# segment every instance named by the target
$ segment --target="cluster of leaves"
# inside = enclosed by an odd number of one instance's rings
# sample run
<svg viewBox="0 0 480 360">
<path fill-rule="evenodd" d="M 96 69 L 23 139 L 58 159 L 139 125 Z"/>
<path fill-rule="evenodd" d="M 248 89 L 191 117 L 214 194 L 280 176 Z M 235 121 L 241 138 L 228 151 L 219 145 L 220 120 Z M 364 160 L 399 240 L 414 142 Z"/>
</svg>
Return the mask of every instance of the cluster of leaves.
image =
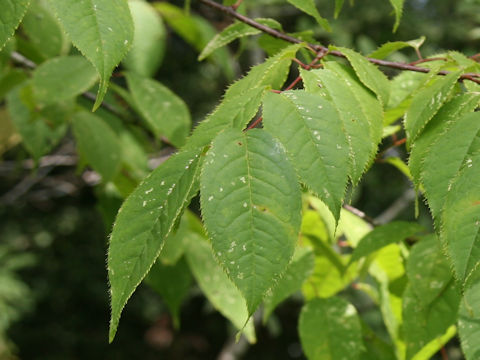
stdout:
<svg viewBox="0 0 480 360">
<path fill-rule="evenodd" d="M 458 332 L 467 359 L 479 357 L 480 283 L 480 114 L 480 85 L 472 81 L 458 82 L 463 74 L 480 72 L 480 64 L 454 51 L 424 64 L 430 73 L 404 72 L 390 79 L 365 57 L 348 48 L 330 47 L 345 56 L 342 60 L 324 53 L 312 54 L 307 43 L 292 44 L 266 35 L 262 42 L 270 57 L 228 88 L 219 106 L 191 132 L 190 112 L 181 99 L 152 77 L 162 60 L 164 31 L 163 19 L 190 44 L 229 74 L 230 68 L 221 47 L 241 37 L 259 34 L 259 30 L 242 23 L 233 23 L 217 36 L 205 21 L 170 4 L 115 0 L 7 1 L 0 19 L 5 24 L 0 33 L 0 96 L 7 104 L 0 114 L 13 124 L 10 135 L 2 138 L 2 150 L 16 143 L 13 134 L 20 133 L 23 145 L 36 161 L 53 149 L 72 127 L 82 166 L 89 165 L 100 174 L 106 190 L 126 199 L 119 211 L 110 238 L 108 261 L 112 311 L 110 341 L 114 338 L 122 310 L 136 288 L 143 280 L 161 293 L 178 324 L 180 304 L 191 287 L 192 276 L 210 302 L 252 342 L 256 339 L 251 315 L 263 304 L 265 322 L 278 304 L 301 289 L 306 301 L 299 318 L 299 333 L 305 354 L 311 359 L 428 359 Z M 396 221 L 376 227 L 342 208 L 348 187 L 356 186 L 377 157 L 378 147 L 384 138 L 405 131 L 408 165 L 400 158 L 385 159 L 408 176 L 431 210 L 435 231 L 428 235 L 418 223 Z M 379 306 L 390 340 L 381 339 L 359 315 L 353 305 L 337 294 L 353 284 Z M 180 150 L 147 176 L 147 132 Z M 282 91 L 297 55 L 308 65 L 297 69 L 304 88 Z M 368 57 L 382 59 L 407 45 L 418 49 L 421 41 L 386 43 Z M 121 60 L 128 89 L 111 84 L 116 96 L 106 95 L 110 76 Z M 325 29 L 330 27 L 311 1 L 287 1 L 315 18 Z M 199 193 L 203 221 L 186 208 Z M 88 109 L 89 88 L 98 84 L 93 115 Z M 271 19 L 258 19 L 258 23 L 281 31 L 281 25 Z M 403 1 L 392 1 L 398 27 Z M 30 70 L 11 66 L 10 57 L 21 60 Z M 259 122 L 261 117 L 263 128 L 251 130 L 250 121 Z M 349 251 L 338 247 L 339 238 L 348 244 Z M 20 34 L 8 41 L 21 21 Z M 337 16 L 344 1 L 336 1 Z M 19 52 L 36 62 L 24 61 Z M 143 127 L 133 121 L 141 117 Z"/>
</svg>

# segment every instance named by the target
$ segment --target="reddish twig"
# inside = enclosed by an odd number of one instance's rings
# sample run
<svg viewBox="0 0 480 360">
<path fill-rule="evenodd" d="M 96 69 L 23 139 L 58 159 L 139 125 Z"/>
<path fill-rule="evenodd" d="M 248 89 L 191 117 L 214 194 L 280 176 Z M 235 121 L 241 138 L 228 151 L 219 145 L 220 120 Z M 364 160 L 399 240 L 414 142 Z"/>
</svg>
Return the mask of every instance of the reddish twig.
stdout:
<svg viewBox="0 0 480 360">
<path fill-rule="evenodd" d="M 423 58 L 416 61 L 410 63 L 410 65 L 412 65 L 414 66 L 419 64 L 422 63 L 434 61 L 440 60 L 447 61 L 447 59 L 442 57 L 438 57 L 434 58 L 430 58 L 424 59 Z"/>
<path fill-rule="evenodd" d="M 246 130 L 250 130 L 256 127 L 263 119 L 263 117 L 261 116 L 257 118 L 253 123 L 248 126 Z"/>
<path fill-rule="evenodd" d="M 448 355 L 446 350 L 444 346 L 443 348 L 442 346 L 441 351 L 442 360 L 448 360 Z"/>
<path fill-rule="evenodd" d="M 230 6 L 235 10 L 237 10 L 240 5 L 242 4 L 243 0 L 238 0 L 232 5 Z"/>
<path fill-rule="evenodd" d="M 216 9 L 249 25 L 261 31 L 274 37 L 294 44 L 305 43 L 304 41 L 259 23 L 248 17 L 237 12 L 231 7 L 220 4 L 212 0 L 199 0 L 204 4 L 212 8 Z M 405 71 L 411 71 L 425 73 L 430 72 L 430 69 L 399 62 L 388 61 L 379 59 L 365 57 L 368 61 L 379 66 L 382 66 Z M 316 52 L 328 53 L 330 55 L 338 57 L 347 58 L 342 52 L 335 50 L 329 51 L 329 49 L 321 45 L 307 43 L 308 47 Z M 480 74 L 464 74 L 459 77 L 459 81 L 468 80 L 480 84 Z M 450 73 L 449 71 L 439 71 L 436 75 L 446 75 Z"/>
</svg>

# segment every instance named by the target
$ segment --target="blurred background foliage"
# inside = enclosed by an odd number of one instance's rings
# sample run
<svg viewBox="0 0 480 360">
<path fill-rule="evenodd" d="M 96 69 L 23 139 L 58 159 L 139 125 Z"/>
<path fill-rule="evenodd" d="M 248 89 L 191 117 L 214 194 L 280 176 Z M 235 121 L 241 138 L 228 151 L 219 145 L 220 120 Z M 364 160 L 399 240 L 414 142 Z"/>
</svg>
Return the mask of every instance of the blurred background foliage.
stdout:
<svg viewBox="0 0 480 360">
<path fill-rule="evenodd" d="M 100 186 L 72 162 L 64 161 L 37 169 L 10 129 L 1 128 L 0 134 L 11 134 L 8 147 L 0 150 L 0 359 L 215 359 L 232 346 L 235 331 L 193 287 L 181 309 L 181 329 L 175 330 L 166 306 L 150 288 L 142 284 L 127 306 L 117 338 L 111 346 L 107 342 L 109 311 L 107 276 L 105 266 L 108 232 L 121 199 Z M 347 2 L 337 19 L 333 20 L 334 0 L 318 0 L 317 5 L 322 15 L 331 21 L 333 31 L 329 33 L 319 28 L 312 18 L 304 15 L 282 0 L 245 0 L 240 10 L 252 17 L 270 17 L 279 21 L 287 32 L 312 31 L 312 36 L 325 45 L 332 44 L 350 47 L 367 54 L 386 41 L 418 39 L 427 36 L 421 53 L 427 57 L 448 50 L 457 50 L 471 56 L 480 51 L 480 0 L 406 0 L 402 21 L 396 33 L 392 33 L 394 18 L 390 3 L 385 0 L 360 0 Z M 187 103 L 195 122 L 200 121 L 217 103 L 227 85 L 265 57 L 259 36 L 235 42 L 211 61 L 197 62 L 198 53 L 209 38 L 230 23 L 231 19 L 191 1 L 191 15 L 201 17 L 190 39 L 165 18 L 166 31 L 163 62 L 155 77 L 181 97 Z M 391 209 L 398 219 L 414 219 L 414 204 L 408 180 L 390 165 L 381 163 L 374 165 L 351 196 L 353 204 L 372 217 L 386 216 Z M 303 358 L 296 331 L 300 302 L 293 298 L 278 308 L 265 327 L 258 328 L 258 343 L 248 348 L 238 347 L 244 359 L 294 359 Z M 379 312 L 357 294 L 351 293 L 363 318 L 383 329 Z M 40 57 L 28 42 L 35 40 L 24 25 L 16 35 L 18 50 L 36 60 Z M 390 59 L 409 62 L 417 59 L 412 49 L 392 54 Z M 153 159 L 169 151 L 152 140 L 148 151 Z M 450 359 L 462 358 L 454 340 L 448 347 Z M 71 136 L 67 136 L 59 146 L 74 154 Z M 419 204 L 421 221 L 429 227 L 430 221 L 426 208 Z M 183 1 L 177 0 L 168 2 L 181 8 L 185 5 Z M 123 86 L 121 77 L 116 82 Z"/>
</svg>

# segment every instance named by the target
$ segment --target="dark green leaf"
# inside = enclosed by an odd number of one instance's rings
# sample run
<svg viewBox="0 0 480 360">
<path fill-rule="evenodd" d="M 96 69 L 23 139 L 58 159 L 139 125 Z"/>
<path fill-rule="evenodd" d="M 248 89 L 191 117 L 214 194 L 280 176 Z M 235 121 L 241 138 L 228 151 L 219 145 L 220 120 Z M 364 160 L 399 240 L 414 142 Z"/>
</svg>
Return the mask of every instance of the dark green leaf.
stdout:
<svg viewBox="0 0 480 360">
<path fill-rule="evenodd" d="M 300 226 L 300 212 L 301 208 L 300 191 L 295 172 L 288 161 L 282 145 L 263 130 L 251 130 L 245 133 L 232 129 L 225 131 L 216 137 L 207 155 L 201 177 L 201 198 L 202 212 L 206 228 L 212 241 L 212 245 L 215 255 L 227 273 L 245 297 L 250 315 L 255 311 L 267 291 L 284 272 L 293 254 Z"/>
<path fill-rule="evenodd" d="M 185 260 L 183 258 L 174 265 L 165 265 L 161 262 L 157 260 L 150 270 L 150 271 L 146 279 L 147 284 L 160 294 L 166 303 L 173 317 L 175 327 L 179 329 L 180 323 L 180 308 L 183 301 L 190 289 L 192 281 L 192 276 L 189 268 Z"/>
<path fill-rule="evenodd" d="M 112 315 L 110 327 L 110 342 L 114 338 L 122 310 L 135 289 L 145 276 L 157 258 L 164 244 L 165 238 L 169 235 L 186 205 L 198 191 L 198 184 L 197 179 L 201 163 L 200 151 L 191 150 L 178 153 L 170 158 L 150 174 L 135 190 L 126 200 L 120 209 L 110 239 L 108 262 L 108 269 L 111 291 L 111 297 Z"/>
<path fill-rule="evenodd" d="M 343 123 L 337 111 L 330 103 L 320 96 L 302 91 L 289 91 L 280 95 L 272 93 L 266 95 L 263 108 L 264 125 L 266 130 L 279 139 L 286 148 L 289 158 L 296 169 L 302 181 L 311 189 L 328 205 L 336 220 L 340 218 L 340 211 L 348 179 L 349 155 L 349 148 L 346 136 L 343 131 Z"/>
<path fill-rule="evenodd" d="M 407 145 L 410 146 L 422 132 L 425 127 L 449 97 L 450 96 L 459 77 L 462 72 L 453 72 L 446 76 L 438 79 L 430 86 L 424 88 L 417 92 L 413 98 L 410 108 L 406 112 L 404 121 L 407 138 Z"/>
<path fill-rule="evenodd" d="M 96 101 L 94 105 L 94 110 L 100 106 L 107 90 L 109 79 L 114 69 L 122 59 L 132 44 L 134 30 L 133 23 L 127 1 L 121 0 L 87 0 L 83 1 L 73 0 L 48 0 L 73 43 L 96 68 L 101 79 Z"/>
<path fill-rule="evenodd" d="M 468 280 L 464 296 L 460 304 L 458 320 L 458 327 L 462 348 L 467 360 L 475 360 L 479 358 L 480 354 L 480 344 L 478 340 L 480 337 L 480 267 L 477 267 Z"/>
<path fill-rule="evenodd" d="M 30 4 L 30 0 L 4 0 L 1 5 L 2 10 L 0 13 L 0 24 L 3 24 L 0 28 L 0 50 L 4 47 L 8 39 L 13 36 L 15 31 L 26 12 Z"/>
<path fill-rule="evenodd" d="M 300 10 L 313 17 L 314 17 L 318 24 L 326 30 L 331 32 L 331 28 L 327 20 L 322 17 L 318 11 L 314 0 L 287 0 L 288 2 Z"/>
</svg>

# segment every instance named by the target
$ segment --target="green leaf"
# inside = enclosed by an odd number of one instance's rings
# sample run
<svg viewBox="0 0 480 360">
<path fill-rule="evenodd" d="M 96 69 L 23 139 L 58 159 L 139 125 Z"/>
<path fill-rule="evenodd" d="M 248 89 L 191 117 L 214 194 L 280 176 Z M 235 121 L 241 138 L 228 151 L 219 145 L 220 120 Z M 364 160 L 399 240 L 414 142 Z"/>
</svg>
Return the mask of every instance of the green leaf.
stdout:
<svg viewBox="0 0 480 360">
<path fill-rule="evenodd" d="M 352 262 L 370 254 L 390 244 L 399 242 L 424 230 L 423 227 L 416 223 L 401 221 L 394 221 L 387 224 L 377 227 L 362 238 L 354 251 L 350 260 Z"/>
<path fill-rule="evenodd" d="M 340 298 L 333 297 L 326 299 L 315 299 L 307 303 L 302 309 L 299 321 L 299 333 L 301 342 L 304 350 L 309 360 L 354 359 L 358 359 L 360 353 L 363 349 L 363 344 L 361 334 L 361 327 L 357 312 L 353 305 Z"/>
<path fill-rule="evenodd" d="M 453 72 L 441 78 L 439 78 L 430 86 L 422 89 L 416 93 L 412 100 L 411 106 L 407 111 L 405 115 L 404 121 L 407 138 L 407 146 L 410 147 L 411 145 L 421 133 L 425 127 L 449 97 L 453 91 L 456 83 L 461 73 L 460 71 L 456 72 Z"/>
<path fill-rule="evenodd" d="M 197 179 L 201 163 L 200 151 L 190 151 L 178 152 L 156 169 L 141 183 L 125 201 L 119 211 L 116 220 L 110 239 L 108 259 L 108 271 L 110 283 L 112 315 L 110 326 L 110 342 L 113 341 L 118 325 L 121 312 L 123 308 L 135 289 L 145 276 L 157 258 L 163 246 L 165 238 L 169 235 L 180 216 L 184 208 L 198 191 L 198 183 Z"/>
<path fill-rule="evenodd" d="M 12 37 L 16 29 L 20 23 L 28 8 L 30 4 L 30 0 L 6 0 L 1 3 L 2 10 L 0 13 L 0 24 L 2 24 L 0 31 L 0 50 L 4 47 L 8 39 Z"/>
<path fill-rule="evenodd" d="M 425 190 L 425 194 L 433 216 L 438 220 L 446 198 L 450 191 L 453 179 L 456 177 L 460 169 L 465 162 L 472 144 L 478 136 L 480 129 L 480 113 L 471 113 L 460 118 L 456 118 L 447 131 L 442 132 L 430 148 L 423 161 L 423 170 L 421 177 Z"/>
<path fill-rule="evenodd" d="M 421 176 L 424 166 L 424 160 L 428 157 L 433 145 L 437 139 L 447 133 L 457 119 L 468 113 L 473 112 L 480 102 L 480 94 L 470 93 L 464 93 L 453 98 L 444 105 L 426 126 L 422 133 L 412 145 L 409 160 L 409 167 L 415 183 L 418 188 L 422 184 Z"/>
<path fill-rule="evenodd" d="M 30 84 L 22 87 L 18 87 L 12 91 L 7 96 L 7 107 L 11 120 L 22 137 L 23 144 L 29 153 L 37 160 L 42 156 L 49 152 L 60 140 L 64 136 L 67 129 L 67 122 L 70 116 L 70 108 L 62 104 L 42 109 L 41 111 L 37 111 L 33 96 L 33 92 Z"/>
<path fill-rule="evenodd" d="M 94 110 L 99 107 L 106 93 L 110 76 L 115 68 L 123 58 L 132 43 L 134 30 L 133 23 L 127 1 L 123 0 L 87 0 L 83 1 L 73 0 L 48 0 L 73 43 L 96 68 L 101 79 L 96 101 L 93 108 Z"/>
<path fill-rule="evenodd" d="M 356 88 L 346 82 L 334 72 L 327 69 L 321 70 L 313 70 L 331 98 L 343 122 L 345 132 L 349 143 L 351 160 L 349 175 L 355 184 L 359 181 L 362 175 L 373 159 L 377 149 L 377 143 L 373 141 L 373 131 L 367 114 L 366 114 L 362 105 L 355 95 Z"/>
<path fill-rule="evenodd" d="M 98 77 L 96 71 L 88 61 L 81 56 L 65 56 L 51 59 L 38 66 L 33 73 L 32 84 L 35 97 L 39 104 L 43 106 L 71 99 L 89 89 L 96 82 Z"/>
<path fill-rule="evenodd" d="M 110 181 L 116 174 L 119 170 L 121 161 L 121 149 L 119 141 L 114 131 L 99 117 L 85 111 L 81 111 L 73 116 L 73 130 L 77 144 L 78 151 L 83 159 L 95 170 L 101 175 L 104 182 Z"/>
<path fill-rule="evenodd" d="M 334 17 L 336 19 L 340 13 L 344 3 L 344 0 L 335 0 L 335 4 Z"/>
<path fill-rule="evenodd" d="M 376 50 L 368 55 L 369 58 L 383 59 L 392 53 L 407 47 L 411 47 L 417 50 L 419 49 L 426 39 L 424 36 L 423 36 L 418 39 L 413 40 L 409 41 L 400 41 L 388 42 L 382 45 Z"/>
<path fill-rule="evenodd" d="M 383 112 L 382 105 L 372 92 L 365 88 L 362 83 L 353 70 L 353 69 L 342 65 L 337 62 L 325 62 L 325 68 L 334 72 L 341 78 L 342 78 L 350 89 L 360 105 L 360 108 L 364 115 L 368 120 L 370 128 L 370 133 L 373 145 L 376 149 L 377 144 L 381 141 L 383 133 Z"/>
<path fill-rule="evenodd" d="M 28 75 L 22 70 L 15 68 L 7 69 L 0 77 L 0 99 L 4 99 L 6 94 L 19 85 L 28 79 Z"/>
<path fill-rule="evenodd" d="M 464 296 L 460 304 L 458 319 L 458 329 L 460 337 L 462 349 L 465 355 L 467 360 L 474 360 L 479 358 L 480 354 L 480 344 L 478 340 L 480 337 L 480 267 L 478 267 L 468 280 L 468 286 L 465 291 Z"/>
<path fill-rule="evenodd" d="M 125 75 L 135 104 L 140 113 L 146 121 L 150 128 L 158 138 L 164 136 L 170 143 L 179 148 L 184 144 L 191 127 L 191 120 L 189 111 L 183 100 L 176 95 L 165 86 L 153 79 L 142 77 L 130 72 Z"/>
<path fill-rule="evenodd" d="M 46 0 L 37 0 L 32 2 L 22 22 L 22 29 L 28 37 L 31 43 L 44 58 L 49 58 L 67 54 L 70 48 L 70 42 L 61 28 L 60 24 L 54 16 Z M 48 38 L 48 42 L 44 40 Z"/>
<path fill-rule="evenodd" d="M 384 105 L 388 104 L 390 93 L 390 83 L 388 79 L 375 65 L 371 63 L 364 57 L 358 53 L 350 49 L 341 47 L 337 47 L 337 49 L 343 53 L 349 61 L 361 82 L 378 96 L 378 98 Z"/>
<path fill-rule="evenodd" d="M 178 329 L 180 325 L 180 308 L 183 301 L 190 289 L 192 281 L 192 276 L 186 261 L 183 258 L 174 265 L 165 265 L 157 260 L 150 270 L 149 274 L 145 279 L 148 285 L 161 295 L 168 307 L 172 315 L 175 327 Z"/>
<path fill-rule="evenodd" d="M 269 58 L 263 63 L 252 68 L 247 75 L 233 84 L 226 92 L 223 100 L 217 107 L 212 114 L 199 124 L 186 144 L 186 148 L 195 148 L 208 145 L 219 132 L 229 127 L 243 129 L 257 112 L 267 87 L 280 88 L 286 79 L 290 67 L 291 61 L 295 54 L 302 45 L 293 45 L 286 48 L 274 56 Z"/>
<path fill-rule="evenodd" d="M 162 62 L 165 51 L 165 46 L 166 30 L 162 20 L 157 11 L 147 2 L 139 0 L 130 0 L 129 6 L 132 16 L 135 30 L 134 34 L 132 47 L 122 62 L 125 68 L 142 76 L 149 77 L 153 76 Z"/>
<path fill-rule="evenodd" d="M 393 32 L 397 32 L 396 31 L 400 23 L 401 18 L 403 13 L 403 9 L 404 1 L 406 0 L 390 0 L 390 2 L 395 12 L 395 23 L 393 28 Z"/>
<path fill-rule="evenodd" d="M 188 238 L 186 249 L 186 254 L 189 266 L 199 286 L 204 294 L 216 309 L 234 324 L 237 329 L 242 329 L 249 342 L 255 342 L 255 335 L 252 318 L 247 322 L 249 316 L 246 303 L 239 290 L 230 280 L 215 259 L 212 253 L 212 250 L 207 241 L 198 235 Z"/>
<path fill-rule="evenodd" d="M 302 91 L 290 91 L 280 94 L 268 93 L 265 97 L 263 108 L 263 121 L 265 129 L 280 140 L 285 147 L 291 161 L 298 173 L 301 180 L 321 198 L 328 205 L 336 220 L 338 221 L 348 179 L 349 155 L 349 148 L 346 136 L 343 131 L 343 123 L 337 111 L 330 103 L 320 96 Z"/>
<path fill-rule="evenodd" d="M 437 297 L 441 295 L 449 283 L 452 277 L 449 265 L 445 256 L 442 252 L 439 242 L 434 234 L 424 238 L 412 247 L 407 263 L 407 274 L 412 290 L 424 307 L 426 307 L 434 301 Z"/>
<path fill-rule="evenodd" d="M 447 253 L 454 269 L 457 279 L 463 282 L 469 275 L 480 264 L 480 183 L 478 180 L 480 177 L 480 134 L 477 133 L 476 144 L 476 151 L 471 153 L 467 154 L 463 167 L 457 177 L 447 189 L 448 193 L 445 202 L 441 219 L 441 229 L 440 238 L 446 247 Z M 463 136 L 468 135 L 464 132 Z"/>
<path fill-rule="evenodd" d="M 252 118 L 258 111 L 261 102 L 266 90 L 265 87 L 255 87 L 237 95 L 226 97 L 209 116 L 198 125 L 193 132 L 191 137 L 187 141 L 185 147 L 190 149 L 208 145 L 218 133 L 227 128 L 234 128 L 243 129 Z"/>
<path fill-rule="evenodd" d="M 311 274 L 313 270 L 315 258 L 313 252 L 307 248 L 297 248 L 291 263 L 289 265 L 284 275 L 277 283 L 267 294 L 264 300 L 263 322 L 265 323 L 271 314 L 278 305 L 294 293 L 301 289 L 303 283 Z"/>
<path fill-rule="evenodd" d="M 290 65 L 298 50 L 305 46 L 303 44 L 295 44 L 287 47 L 275 55 L 269 58 L 263 63 L 253 67 L 245 77 L 231 85 L 225 94 L 225 97 L 234 96 L 238 95 L 252 88 L 257 87 L 271 86 L 272 89 L 280 89 L 284 83 L 289 73 Z"/>
<path fill-rule="evenodd" d="M 216 50 L 228 44 L 237 39 L 248 36 L 260 34 L 261 31 L 246 24 L 241 22 L 237 22 L 230 25 L 214 36 L 204 48 L 198 57 L 198 60 L 201 61 L 208 57 Z M 261 24 L 274 28 L 281 29 L 281 25 L 277 21 L 270 19 L 256 18 L 255 21 Z"/>
<path fill-rule="evenodd" d="M 426 355 L 416 359 L 428 359 L 436 353 L 449 339 L 453 335 L 449 328 L 456 323 L 457 311 L 460 299 L 460 295 L 456 288 L 453 279 L 443 292 L 441 296 L 437 297 L 428 307 L 424 307 L 419 299 L 415 295 L 411 287 L 407 287 L 403 296 L 403 332 L 407 350 L 406 358 L 411 359 L 421 351 Z M 427 347 L 428 353 L 424 353 L 424 348 Z M 451 336 L 445 336 L 448 332 Z"/>
<path fill-rule="evenodd" d="M 288 2 L 300 10 L 313 17 L 321 27 L 328 31 L 331 31 L 331 28 L 327 20 L 322 17 L 318 11 L 314 0 L 287 0 Z"/>
<path fill-rule="evenodd" d="M 246 133 L 232 129 L 225 131 L 216 137 L 207 155 L 201 177 L 201 198 L 202 212 L 206 228 L 211 238 L 215 255 L 229 276 L 245 297 L 250 315 L 255 311 L 267 291 L 284 272 L 293 254 L 300 226 L 301 199 L 299 185 L 294 171 L 287 159 L 282 145 L 263 130 L 251 130 Z"/>
</svg>

